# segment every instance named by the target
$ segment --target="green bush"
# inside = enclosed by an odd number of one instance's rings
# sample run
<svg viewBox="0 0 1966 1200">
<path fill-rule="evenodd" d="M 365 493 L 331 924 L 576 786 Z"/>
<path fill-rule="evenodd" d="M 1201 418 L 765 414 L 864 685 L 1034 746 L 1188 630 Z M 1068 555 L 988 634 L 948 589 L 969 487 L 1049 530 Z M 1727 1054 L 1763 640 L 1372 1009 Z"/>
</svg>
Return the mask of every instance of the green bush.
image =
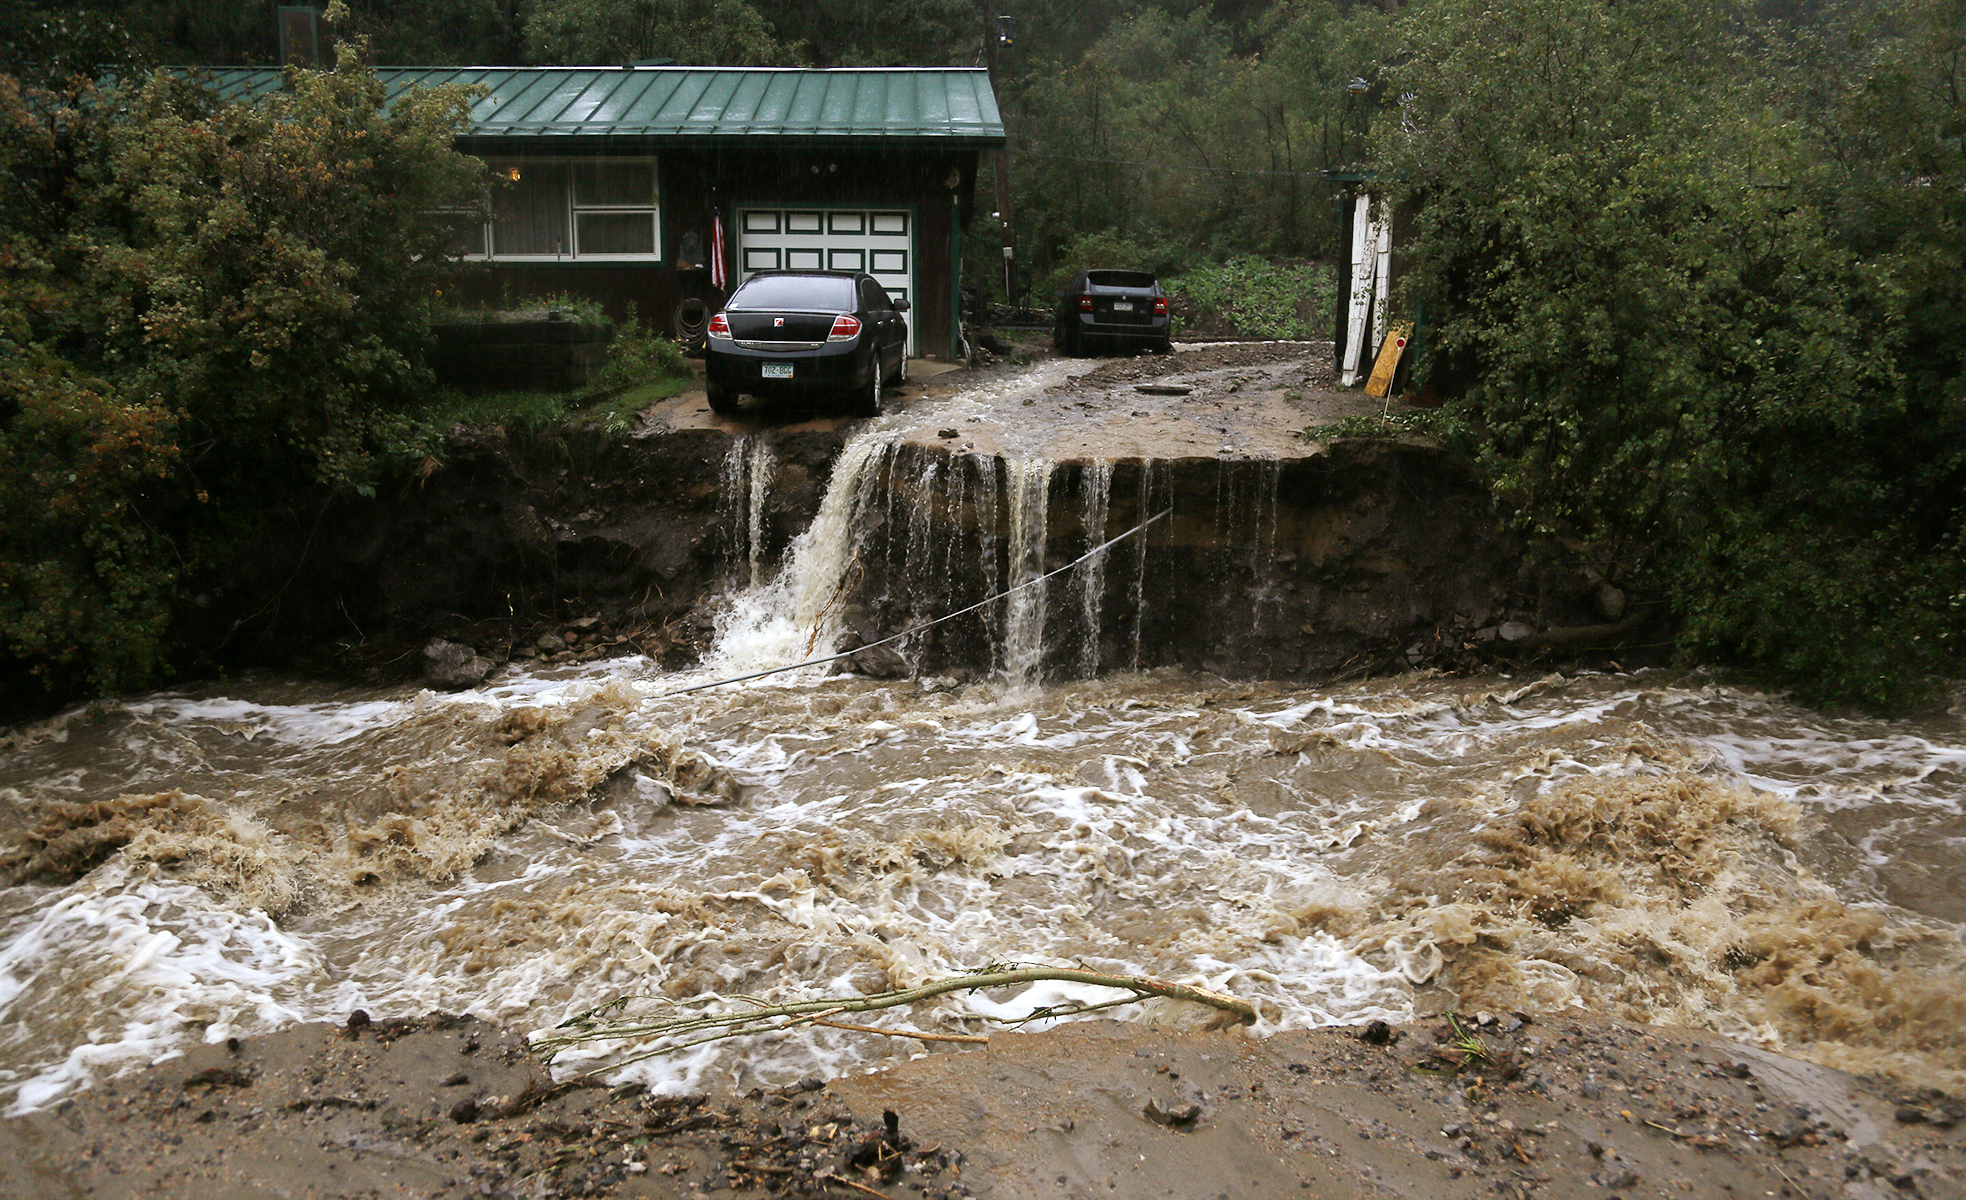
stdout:
<svg viewBox="0 0 1966 1200">
<path fill-rule="evenodd" d="M 1685 650 L 1763 667 L 1810 699 L 1893 707 L 1915 702 L 1932 676 L 1957 673 L 1966 625 L 1966 406 L 1959 402 L 1966 345 L 1966 205 L 1957 143 L 1966 10 L 1947 0 L 1907 0 L 1839 28 L 1813 61 L 1810 37 L 1751 36 L 1738 10 L 1711 0 L 1584 0 L 1572 5 L 1446 0 L 1413 11 L 1399 83 L 1412 89 L 1400 123 L 1381 140 L 1390 192 L 1416 214 L 1406 249 L 1408 294 L 1425 296 L 1433 335 L 1432 379 L 1459 392 L 1458 407 L 1492 481 L 1533 531 L 1588 541 L 1631 585 L 1664 597 L 1681 620 Z"/>
<path fill-rule="evenodd" d="M 236 549 L 314 489 L 370 491 L 406 450 L 419 446 L 431 389 L 422 358 L 427 326 L 447 274 L 448 211 L 469 210 L 484 197 L 483 167 L 452 148 L 468 114 L 469 95 L 459 88 L 411 92 L 384 106 L 382 86 L 346 47 L 335 71 L 289 71 L 285 90 L 252 103 L 224 103 L 197 78 L 160 72 L 105 92 L 79 80 L 31 90 L 0 77 L 0 301 L 0 483 L 11 502 L 0 507 L 0 662 L 31 674 L 52 699 L 141 686 L 169 662 L 168 629 L 194 609 L 180 600 L 187 586 L 221 598 Z"/>
<path fill-rule="evenodd" d="M 616 388 L 654 378 L 686 378 L 691 374 L 681 346 L 670 337 L 641 322 L 637 311 L 631 307 L 625 320 L 617 325 L 608 350 L 608 358 L 600 379 L 601 387 Z"/>
<path fill-rule="evenodd" d="M 1329 318 L 1335 284 L 1330 269 L 1320 264 L 1304 262 L 1273 263 L 1244 255 L 1218 265 L 1199 268 L 1163 282 L 1165 289 L 1192 302 L 1202 314 L 1219 316 L 1239 336 L 1285 340 L 1298 340 L 1321 336 Z"/>
<path fill-rule="evenodd" d="M 1122 269 L 1147 271 L 1164 278 L 1176 274 L 1184 268 L 1188 260 L 1186 249 L 1168 238 L 1154 235 L 1137 235 L 1115 229 L 1103 229 L 1082 234 L 1068 241 L 1056 259 L 1059 265 L 1043 280 L 1043 296 L 1047 299 L 1065 286 L 1077 271 L 1090 268 Z"/>
</svg>

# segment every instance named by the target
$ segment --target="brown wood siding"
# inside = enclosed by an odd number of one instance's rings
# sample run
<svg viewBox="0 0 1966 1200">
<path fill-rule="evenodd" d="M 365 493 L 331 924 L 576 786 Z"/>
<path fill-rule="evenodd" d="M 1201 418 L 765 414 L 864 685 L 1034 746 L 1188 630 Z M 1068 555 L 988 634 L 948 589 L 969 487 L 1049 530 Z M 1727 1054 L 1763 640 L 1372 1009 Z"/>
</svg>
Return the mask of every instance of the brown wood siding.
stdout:
<svg viewBox="0 0 1966 1200">
<path fill-rule="evenodd" d="M 951 197 L 969 214 L 978 153 L 967 150 L 901 150 L 846 148 L 837 150 L 728 148 L 701 150 L 658 150 L 663 260 L 659 263 L 491 263 L 471 272 L 459 290 L 464 304 L 507 305 L 547 295 L 572 294 L 596 299 L 619 321 L 631 311 L 673 333 L 677 307 L 687 298 L 703 299 L 713 310 L 724 296 L 710 287 L 708 267 L 677 268 L 675 254 L 686 233 L 694 229 L 706 256 L 710 250 L 713 207 L 724 209 L 727 244 L 736 242 L 730 212 L 736 204 L 805 203 L 830 206 L 910 207 L 916 218 L 916 293 L 912 312 L 920 354 L 931 357 L 952 358 Z M 593 146 L 595 153 L 628 154 L 645 152 L 626 145 Z M 564 146 L 538 145 L 540 153 L 568 153 Z"/>
</svg>

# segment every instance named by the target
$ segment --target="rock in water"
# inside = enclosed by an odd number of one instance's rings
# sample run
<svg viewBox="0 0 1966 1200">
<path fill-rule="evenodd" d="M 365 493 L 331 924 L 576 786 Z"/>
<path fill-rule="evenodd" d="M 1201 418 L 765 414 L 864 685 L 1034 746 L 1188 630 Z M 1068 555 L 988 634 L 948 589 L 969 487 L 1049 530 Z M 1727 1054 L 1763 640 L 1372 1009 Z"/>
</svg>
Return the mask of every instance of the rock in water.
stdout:
<svg viewBox="0 0 1966 1200">
<path fill-rule="evenodd" d="M 908 677 L 911 673 L 909 665 L 903 655 L 891 645 L 880 645 L 857 651 L 848 659 L 856 672 L 869 678 L 880 679 L 896 679 Z"/>
<path fill-rule="evenodd" d="M 491 660 L 480 655 L 470 647 L 440 638 L 433 638 L 423 649 L 425 683 L 435 688 L 458 690 L 476 686 L 488 675 L 495 665 Z"/>
</svg>

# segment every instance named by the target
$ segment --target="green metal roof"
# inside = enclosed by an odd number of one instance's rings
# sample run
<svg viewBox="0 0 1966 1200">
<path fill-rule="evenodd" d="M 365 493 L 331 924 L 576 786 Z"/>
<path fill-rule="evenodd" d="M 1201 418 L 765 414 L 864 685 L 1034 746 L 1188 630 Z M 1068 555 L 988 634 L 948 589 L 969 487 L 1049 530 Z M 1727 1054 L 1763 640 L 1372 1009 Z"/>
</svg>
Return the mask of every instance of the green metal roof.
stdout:
<svg viewBox="0 0 1966 1200">
<path fill-rule="evenodd" d="M 912 68 L 820 70 L 710 67 L 470 68 L 376 68 L 391 97 L 409 87 L 454 84 L 483 87 L 487 93 L 475 104 L 466 141 L 592 137 L 686 144 L 769 136 L 833 144 L 919 142 L 951 146 L 995 146 L 1004 143 L 1004 127 L 986 71 L 976 69 Z M 210 72 L 224 95 L 263 95 L 281 87 L 281 71 L 268 68 L 229 68 Z"/>
</svg>

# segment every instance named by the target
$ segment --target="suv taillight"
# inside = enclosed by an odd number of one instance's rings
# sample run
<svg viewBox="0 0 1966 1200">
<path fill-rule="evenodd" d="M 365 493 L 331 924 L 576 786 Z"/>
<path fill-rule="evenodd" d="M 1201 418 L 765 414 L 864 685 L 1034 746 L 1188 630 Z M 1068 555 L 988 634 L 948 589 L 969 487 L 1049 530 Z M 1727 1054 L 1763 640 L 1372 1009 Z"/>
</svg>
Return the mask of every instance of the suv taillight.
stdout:
<svg viewBox="0 0 1966 1200">
<path fill-rule="evenodd" d="M 861 323 L 856 317 L 846 314 L 837 315 L 828 336 L 828 341 L 850 341 L 860 333 Z"/>
<path fill-rule="evenodd" d="M 709 337 L 728 340 L 732 336 L 725 313 L 719 312 L 711 317 L 707 327 L 707 333 Z"/>
<path fill-rule="evenodd" d="M 1080 312 L 1091 312 L 1094 310 L 1093 303 L 1093 297 L 1089 294 L 1081 294 L 1078 299 L 1078 307 Z"/>
<path fill-rule="evenodd" d="M 1155 315 L 1166 315 L 1168 308 L 1168 304 L 1165 297 L 1156 297 L 1154 301 L 1154 306 L 1153 311 Z"/>
</svg>

